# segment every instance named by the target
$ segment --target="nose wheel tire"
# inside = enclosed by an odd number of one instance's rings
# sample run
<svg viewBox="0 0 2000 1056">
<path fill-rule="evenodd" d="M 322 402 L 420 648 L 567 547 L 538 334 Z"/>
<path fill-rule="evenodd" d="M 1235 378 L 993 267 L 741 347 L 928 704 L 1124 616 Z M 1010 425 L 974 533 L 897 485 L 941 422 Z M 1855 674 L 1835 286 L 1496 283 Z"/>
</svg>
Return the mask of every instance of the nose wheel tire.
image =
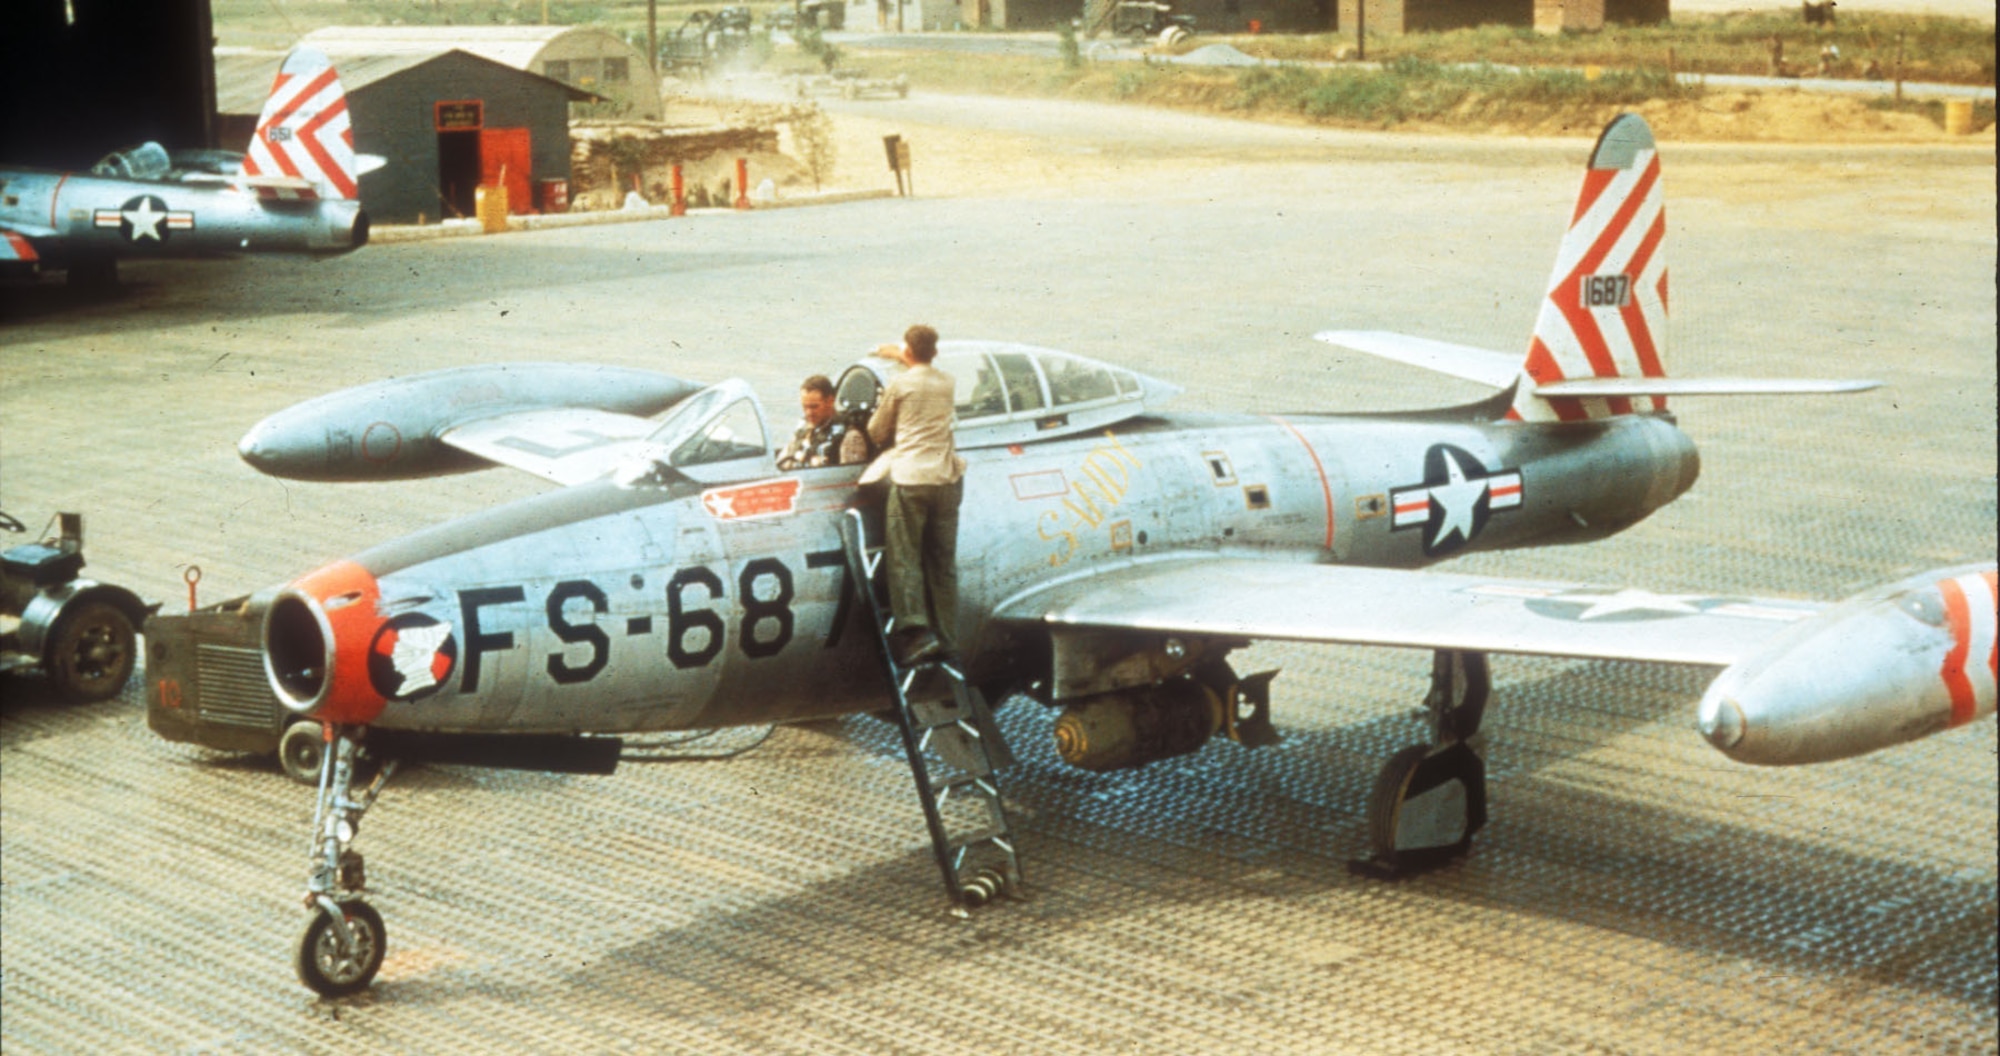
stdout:
<svg viewBox="0 0 2000 1056">
<path fill-rule="evenodd" d="M 77 704 L 101 702 L 119 694 L 132 673 L 136 659 L 134 627 L 129 617 L 115 605 L 102 601 L 90 601 L 61 621 L 47 650 L 46 668 L 54 689 L 64 700 Z"/>
<path fill-rule="evenodd" d="M 338 930 L 333 927 L 333 919 L 323 910 L 315 910 L 299 936 L 295 952 L 295 965 L 300 981 L 320 996 L 330 998 L 346 996 L 364 990 L 370 985 L 381 965 L 386 951 L 386 929 L 378 912 L 364 901 L 350 901 L 339 905 L 352 941 L 351 947 L 343 950 Z"/>
<path fill-rule="evenodd" d="M 278 759 L 285 774 L 297 782 L 310 786 L 318 786 L 327 748 L 321 726 L 316 722 L 303 721 L 290 724 L 281 736 L 278 748 Z"/>
</svg>

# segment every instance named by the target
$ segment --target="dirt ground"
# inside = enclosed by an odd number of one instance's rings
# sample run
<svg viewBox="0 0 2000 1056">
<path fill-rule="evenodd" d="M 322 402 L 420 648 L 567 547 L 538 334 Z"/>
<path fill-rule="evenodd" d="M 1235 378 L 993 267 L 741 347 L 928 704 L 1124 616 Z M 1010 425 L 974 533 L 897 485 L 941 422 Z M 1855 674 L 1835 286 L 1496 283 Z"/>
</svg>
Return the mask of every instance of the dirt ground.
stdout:
<svg viewBox="0 0 2000 1056">
<path fill-rule="evenodd" d="M 913 145 L 913 186 L 924 196 L 1063 195 L 1080 188 L 1113 184 L 1129 175 L 1153 182 L 1164 168 L 1197 180 L 1203 172 L 1334 145 L 1393 154 L 1424 144 L 1490 145 L 1497 139 L 1517 140 L 1527 151 L 1550 139 L 1592 139 L 1616 108 L 1582 121 L 1554 119 L 1531 124 L 1494 126 L 1479 133 L 1413 123 L 1388 131 L 1344 129 L 1293 121 L 1250 121 L 1141 106 L 1050 100 L 949 95 L 920 91 L 903 101 L 821 102 L 834 119 L 835 161 L 822 189 L 895 188 L 884 161 L 883 137 L 900 134 Z M 1663 144 L 1727 147 L 1740 144 L 1816 146 L 1830 148 L 1902 145 L 1993 156 L 1997 137 L 1991 124 L 1968 136 L 1949 136 L 1926 116 L 1872 108 L 1860 97 L 1795 90 L 1716 90 L 1694 100 L 1657 100 L 1637 107 Z M 761 102 L 781 96 L 775 79 L 753 77 L 716 85 L 713 105 L 683 106 L 673 119 L 698 122 L 729 121 L 732 95 Z M 784 158 L 752 159 L 752 185 L 772 175 L 784 197 L 816 190 L 788 133 L 780 138 Z M 726 166 L 717 164 L 709 177 L 727 179 Z"/>
<path fill-rule="evenodd" d="M 1525 157 L 1560 139 L 1591 140 L 1601 126 L 1574 128 L 1557 124 L 1471 135 L 1458 131 L 1359 131 L 1205 118 L 1138 107 L 1113 107 L 1134 130 L 1129 140 L 1078 130 L 1072 135 L 1055 134 L 1085 103 L 913 96 L 907 104 L 876 103 L 835 111 L 837 162 L 829 188 L 894 187 L 883 160 L 882 137 L 896 133 L 912 144 L 915 193 L 930 197 L 1065 196 L 1084 188 L 1112 192 L 1129 181 L 1209 186 L 1219 174 L 1251 163 L 1287 159 L 1331 144 L 1360 155 L 1455 145 L 1470 157 L 1486 155 L 1496 139 L 1511 139 Z M 1966 163 L 1992 162 L 1996 135 L 1991 127 L 1969 137 L 1946 137 L 1924 117 L 1869 109 L 1860 100 L 1798 93 L 1729 93 L 1696 101 L 1640 106 L 1660 143 L 1684 151 L 1740 153 L 1759 178 L 1711 166 L 1675 170 L 1676 193 L 1695 191 L 1739 202 L 1782 192 L 1796 176 L 1833 166 L 1851 169 L 1850 184 L 1860 195 L 1922 192 L 1872 160 L 1844 161 L 1849 148 L 1937 151 Z M 1154 124 L 1200 129 L 1190 141 L 1163 146 L 1150 135 Z M 999 128 L 985 110 L 1005 111 L 1007 125 Z M 1463 175 L 1476 181 L 1479 171 L 1469 165 Z"/>
</svg>

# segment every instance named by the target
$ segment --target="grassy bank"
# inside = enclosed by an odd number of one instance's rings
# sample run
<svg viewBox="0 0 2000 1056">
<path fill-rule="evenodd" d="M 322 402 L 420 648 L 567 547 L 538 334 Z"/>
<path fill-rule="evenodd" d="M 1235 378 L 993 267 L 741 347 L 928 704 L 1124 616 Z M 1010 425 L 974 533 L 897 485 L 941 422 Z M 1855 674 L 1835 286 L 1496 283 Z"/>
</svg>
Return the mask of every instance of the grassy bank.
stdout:
<svg viewBox="0 0 2000 1056">
<path fill-rule="evenodd" d="M 1840 51 L 1831 76 L 1858 78 L 1872 60 L 1886 77 L 1893 77 L 1900 42 L 1905 78 L 1914 81 L 1992 85 L 1995 78 L 1995 26 L 1968 19 L 1882 14 L 1841 14 L 1834 26 L 1805 26 L 1795 9 L 1679 19 L 1665 26 L 1610 27 L 1599 33 L 1546 36 L 1525 28 L 1492 26 L 1438 33 L 1370 38 L 1366 57 L 1378 61 L 1417 58 L 1443 64 L 1491 63 L 1500 65 L 1667 69 L 1670 62 L 1680 72 L 1762 75 L 1770 72 L 1772 38 L 1782 42 L 1785 62 L 1800 74 L 1817 74 L 1821 49 L 1830 44 Z M 1251 55 L 1291 61 L 1327 60 L 1353 48 L 1350 35 L 1321 35 L 1233 37 L 1228 41 Z"/>
<path fill-rule="evenodd" d="M 1914 138 L 1943 127 L 1943 105 L 1934 101 L 1892 101 L 1833 96 L 1794 97 L 1788 105 L 1808 113 L 1788 115 L 1784 130 L 1758 120 L 1754 110 L 1798 93 L 1726 93 L 1674 81 L 1662 69 L 1606 70 L 1594 79 L 1575 69 L 1447 65 L 1410 55 L 1391 61 L 1379 69 L 1349 65 L 1226 68 L 1119 62 L 1066 66 L 1060 60 L 988 55 L 868 52 L 850 56 L 848 64 L 875 76 L 905 75 L 919 88 L 954 93 L 1138 103 L 1207 112 L 1350 127 L 1383 128 L 1417 125 L 1475 130 L 1556 131 L 1595 127 L 1619 110 L 1641 110 L 1659 125 L 1675 115 L 1712 111 L 1738 115 L 1735 121 L 1682 122 L 1682 133 L 1691 138 L 1812 140 L 1845 138 L 1855 130 L 1878 133 L 1894 115 L 1912 115 Z M 1976 108 L 1982 126 L 1993 122 L 1991 102 Z M 773 67 L 798 66 L 803 61 L 781 52 Z M 1799 130 L 1800 116 L 1822 127 L 1819 132 Z"/>
</svg>

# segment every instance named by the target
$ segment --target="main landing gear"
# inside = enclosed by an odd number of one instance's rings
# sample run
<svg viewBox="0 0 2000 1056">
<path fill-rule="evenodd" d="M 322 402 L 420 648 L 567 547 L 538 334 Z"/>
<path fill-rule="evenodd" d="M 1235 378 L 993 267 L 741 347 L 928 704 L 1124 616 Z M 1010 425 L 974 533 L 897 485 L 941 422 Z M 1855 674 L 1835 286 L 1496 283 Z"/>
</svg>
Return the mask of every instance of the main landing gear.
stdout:
<svg viewBox="0 0 2000 1056">
<path fill-rule="evenodd" d="M 1432 744 L 1410 746 L 1393 755 L 1380 773 L 1369 806 L 1371 857 L 1349 862 L 1354 873 L 1381 879 L 1395 879 L 1436 868 L 1468 853 L 1473 835 L 1487 822 L 1484 762 L 1467 741 L 1477 732 L 1492 687 L 1487 659 L 1483 653 L 1440 650 L 1434 654 L 1431 689 L 1424 702 L 1432 724 Z"/>
<path fill-rule="evenodd" d="M 361 898 L 366 884 L 362 855 L 349 849 L 361 817 L 373 803 L 397 767 L 395 759 L 383 763 L 374 778 L 357 791 L 353 789 L 358 769 L 368 757 L 359 740 L 362 728 L 329 727 L 331 745 L 323 757 L 332 763 L 321 767 L 305 907 L 310 915 L 296 943 L 294 960 L 298 976 L 306 986 L 323 997 L 339 997 L 359 992 L 371 984 L 386 953 L 386 931 L 380 914 Z"/>
</svg>

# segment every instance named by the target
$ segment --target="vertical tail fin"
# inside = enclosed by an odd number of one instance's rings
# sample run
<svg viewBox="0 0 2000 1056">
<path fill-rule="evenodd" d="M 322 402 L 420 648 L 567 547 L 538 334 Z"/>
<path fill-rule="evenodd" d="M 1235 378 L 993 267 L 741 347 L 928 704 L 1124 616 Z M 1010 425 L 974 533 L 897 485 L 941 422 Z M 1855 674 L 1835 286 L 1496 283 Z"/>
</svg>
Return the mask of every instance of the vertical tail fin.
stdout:
<svg viewBox="0 0 2000 1056">
<path fill-rule="evenodd" d="M 258 123 L 242 168 L 248 183 L 266 197 L 301 199 L 358 199 L 357 166 L 345 93 L 327 56 L 309 49 L 296 49 L 284 61 Z"/>
<path fill-rule="evenodd" d="M 1633 396 L 1583 397 L 1536 396 L 1535 386 L 1569 379 L 1664 377 L 1668 293 L 1663 196 L 1656 148 L 1650 129 L 1638 115 L 1622 114 L 1601 135 L 1591 157 L 1570 226 L 1561 243 L 1547 293 L 1541 306 L 1524 368 L 1525 377 L 1507 417 L 1519 420 L 1578 420 L 1633 412 Z M 1655 410 L 1665 410 L 1665 396 L 1645 396 Z"/>
</svg>

